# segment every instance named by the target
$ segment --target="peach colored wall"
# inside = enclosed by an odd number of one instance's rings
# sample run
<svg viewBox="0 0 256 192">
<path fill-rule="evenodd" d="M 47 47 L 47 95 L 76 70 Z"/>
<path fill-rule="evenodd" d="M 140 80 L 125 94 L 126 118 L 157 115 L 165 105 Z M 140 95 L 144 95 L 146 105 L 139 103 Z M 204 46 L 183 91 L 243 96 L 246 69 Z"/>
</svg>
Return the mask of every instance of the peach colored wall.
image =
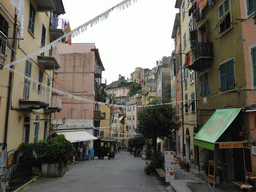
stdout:
<svg viewBox="0 0 256 192">
<path fill-rule="evenodd" d="M 59 53 L 61 53 L 60 58 L 60 70 L 56 71 L 54 84 L 54 88 L 89 100 L 94 100 L 95 96 L 94 89 L 94 67 L 95 57 L 94 52 L 85 52 L 94 47 L 94 44 L 72 44 L 71 46 L 63 44 L 61 47 L 58 47 Z M 94 115 L 94 104 L 88 103 L 81 101 L 76 100 L 67 97 L 59 96 L 62 100 L 61 113 L 57 113 L 52 117 L 57 119 L 65 117 L 71 119 L 93 119 Z M 53 100 L 53 105 L 57 106 L 56 105 L 56 100 Z"/>
<path fill-rule="evenodd" d="M 246 73 L 245 77 L 246 79 L 247 85 L 246 89 L 250 90 L 255 88 L 253 82 L 253 74 L 252 63 L 251 52 L 251 48 L 256 47 L 256 35 L 255 37 L 256 26 L 252 17 L 247 15 L 247 8 L 246 1 L 244 0 L 240 0 L 241 16 L 242 19 L 247 19 L 242 22 L 242 29 L 243 47 L 245 63 L 245 67 Z M 251 139 L 256 138 L 256 112 L 249 112 L 248 115 L 250 133 Z M 256 92 L 254 91 L 247 91 L 247 105 L 251 105 L 256 104 Z M 255 169 L 256 163 L 256 156 L 252 155 L 254 169 Z"/>
</svg>

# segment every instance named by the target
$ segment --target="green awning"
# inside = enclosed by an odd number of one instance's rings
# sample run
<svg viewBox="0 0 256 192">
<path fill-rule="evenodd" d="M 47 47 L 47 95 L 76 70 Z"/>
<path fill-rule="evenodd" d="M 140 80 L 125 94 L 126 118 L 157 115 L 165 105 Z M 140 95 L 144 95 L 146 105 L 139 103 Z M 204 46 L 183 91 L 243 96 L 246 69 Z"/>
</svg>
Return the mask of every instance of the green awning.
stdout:
<svg viewBox="0 0 256 192">
<path fill-rule="evenodd" d="M 214 150 L 215 144 L 215 143 L 219 138 L 225 131 L 227 129 L 237 116 L 241 110 L 241 108 L 233 108 L 231 109 L 220 109 L 215 111 L 215 112 L 206 123 L 200 130 L 196 135 L 194 138 L 194 144 L 207 149 Z"/>
</svg>

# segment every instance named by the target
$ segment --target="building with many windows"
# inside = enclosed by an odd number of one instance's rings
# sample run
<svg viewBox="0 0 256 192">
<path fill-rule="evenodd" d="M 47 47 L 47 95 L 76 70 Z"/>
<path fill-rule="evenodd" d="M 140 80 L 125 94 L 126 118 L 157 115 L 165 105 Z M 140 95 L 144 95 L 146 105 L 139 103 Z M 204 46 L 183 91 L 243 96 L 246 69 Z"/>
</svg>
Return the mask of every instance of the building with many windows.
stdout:
<svg viewBox="0 0 256 192">
<path fill-rule="evenodd" d="M 15 153 L 19 145 L 23 142 L 33 142 L 45 140 L 49 137 L 50 119 L 51 113 L 60 110 L 52 107 L 51 102 L 53 75 L 54 71 L 59 68 L 59 54 L 54 46 L 49 50 L 40 49 L 55 40 L 65 33 L 65 28 L 58 28 L 53 26 L 53 20 L 58 18 L 59 15 L 65 13 L 64 7 L 61 0 L 56 0 L 44 2 L 43 1 L 25 0 L 20 2 L 12 0 L 1 0 L 0 18 L 0 32 L 1 58 L 0 65 L 5 68 L 0 71 L 0 76 L 5 78 L 0 79 L 0 110 L 2 115 L 0 119 L 0 141 L 3 147 L 0 155 L 4 160 L 5 166 L 11 166 L 16 162 Z M 16 61 L 15 65 L 6 66 L 12 61 Z"/>
</svg>

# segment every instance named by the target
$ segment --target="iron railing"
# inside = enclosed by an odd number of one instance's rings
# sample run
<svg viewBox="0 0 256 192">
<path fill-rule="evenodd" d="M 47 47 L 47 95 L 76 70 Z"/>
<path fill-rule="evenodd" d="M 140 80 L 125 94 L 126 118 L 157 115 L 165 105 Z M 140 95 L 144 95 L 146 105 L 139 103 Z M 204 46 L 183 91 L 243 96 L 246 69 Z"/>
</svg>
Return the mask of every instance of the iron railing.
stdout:
<svg viewBox="0 0 256 192">
<path fill-rule="evenodd" d="M 5 59 L 6 59 L 7 43 L 7 38 L 0 30 L 0 69 L 2 69 L 4 64 Z"/>
<path fill-rule="evenodd" d="M 202 57 L 207 58 L 205 57 L 209 58 L 213 58 L 213 43 L 211 42 L 202 43 L 204 42 L 198 42 L 194 47 L 193 49 L 194 53 L 194 61 L 195 61 L 200 58 Z"/>
<path fill-rule="evenodd" d="M 4 167 L 4 172 L 1 176 L 1 184 L 8 182 L 8 188 L 5 190 L 9 191 L 12 191 L 18 188 L 27 182 L 32 179 L 33 174 L 32 169 L 33 166 L 31 162 L 25 162 L 27 163 L 17 164 L 10 167 Z"/>
</svg>

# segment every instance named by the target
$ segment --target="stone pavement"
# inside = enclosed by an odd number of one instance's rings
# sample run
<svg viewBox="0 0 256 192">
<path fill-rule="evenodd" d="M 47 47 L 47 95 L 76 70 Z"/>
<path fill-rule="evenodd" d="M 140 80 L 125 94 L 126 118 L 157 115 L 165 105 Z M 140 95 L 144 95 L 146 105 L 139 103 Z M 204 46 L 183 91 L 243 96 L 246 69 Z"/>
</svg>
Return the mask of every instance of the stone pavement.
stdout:
<svg viewBox="0 0 256 192">
<path fill-rule="evenodd" d="M 204 180 L 200 178 L 190 171 L 191 172 L 188 172 L 180 168 L 179 164 L 175 164 L 175 180 L 170 183 L 170 187 L 167 188 L 167 191 L 172 192 L 174 191 L 179 192 L 218 192 L 241 192 L 241 189 L 237 186 L 233 184 L 229 184 L 225 183 L 217 185 L 216 185 L 214 189 L 213 186 L 209 184 Z"/>
</svg>

